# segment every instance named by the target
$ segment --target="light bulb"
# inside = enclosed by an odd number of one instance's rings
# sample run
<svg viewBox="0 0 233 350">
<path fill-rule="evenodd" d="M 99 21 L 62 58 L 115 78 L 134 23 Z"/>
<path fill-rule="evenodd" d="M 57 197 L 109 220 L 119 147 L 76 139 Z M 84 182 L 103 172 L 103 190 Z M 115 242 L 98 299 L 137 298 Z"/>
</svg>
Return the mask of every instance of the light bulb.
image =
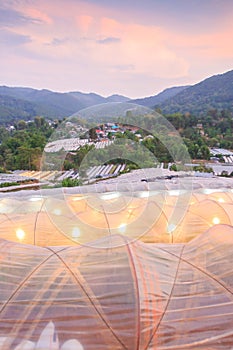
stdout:
<svg viewBox="0 0 233 350">
<path fill-rule="evenodd" d="M 78 227 L 74 227 L 72 231 L 72 237 L 75 238 L 79 238 L 81 233 L 79 228 Z"/>
<path fill-rule="evenodd" d="M 220 203 L 224 203 L 225 202 L 223 198 L 219 198 L 218 201 Z"/>
<path fill-rule="evenodd" d="M 213 224 L 216 225 L 220 223 L 220 219 L 218 217 L 214 217 L 212 221 Z"/>
<path fill-rule="evenodd" d="M 118 230 L 122 233 L 125 233 L 126 229 L 126 226 L 128 226 L 124 223 L 123 223 L 118 226 Z"/>
<path fill-rule="evenodd" d="M 19 228 L 19 229 L 16 230 L 16 235 L 19 240 L 23 240 L 25 238 L 25 234 L 24 230 L 23 230 Z"/>
</svg>

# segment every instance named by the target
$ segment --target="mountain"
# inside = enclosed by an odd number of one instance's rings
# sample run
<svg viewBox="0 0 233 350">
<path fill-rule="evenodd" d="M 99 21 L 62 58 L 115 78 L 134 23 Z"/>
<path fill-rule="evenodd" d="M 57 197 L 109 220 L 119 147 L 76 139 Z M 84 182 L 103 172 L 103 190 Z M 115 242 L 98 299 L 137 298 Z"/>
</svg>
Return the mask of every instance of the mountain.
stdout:
<svg viewBox="0 0 233 350">
<path fill-rule="evenodd" d="M 127 97 L 116 94 L 108 97 L 104 97 L 94 93 L 84 93 L 75 91 L 64 93 L 59 93 L 44 89 L 40 90 L 22 87 L 14 87 L 0 86 L 0 124 L 8 124 L 16 119 L 23 119 L 27 120 L 31 119 L 37 115 L 40 115 L 51 119 L 67 117 L 85 108 L 110 102 L 127 102 L 139 104 L 144 107 L 148 107 L 152 108 L 159 107 L 164 114 L 180 112 L 182 113 L 189 112 L 196 115 L 204 115 L 211 109 L 216 109 L 220 110 L 227 109 L 233 112 L 233 70 L 223 74 L 215 75 L 204 80 L 197 84 L 190 86 L 182 86 L 169 88 L 156 95 L 140 99 L 131 100 Z M 87 110 L 87 114 L 92 113 Z"/>
<path fill-rule="evenodd" d="M 165 114 L 180 112 L 182 113 L 189 112 L 193 114 L 197 114 L 202 115 L 208 112 L 209 110 L 214 109 L 222 110 L 225 109 L 229 110 L 233 112 L 233 70 L 232 70 L 225 73 L 217 75 L 212 76 L 204 80 L 199 83 L 189 87 L 180 92 L 174 96 L 159 104 L 159 106 Z"/>
<path fill-rule="evenodd" d="M 168 88 L 159 93 L 159 94 L 148 97 L 132 100 L 130 102 L 145 106 L 146 107 L 153 108 L 153 107 L 162 103 L 168 99 L 176 95 L 182 91 L 189 87 L 190 86 L 177 86 L 179 87 L 174 87 Z"/>
<path fill-rule="evenodd" d="M 44 89 L 40 90 L 29 88 L 0 86 L 0 123 L 8 123 L 16 119 L 22 119 L 29 120 L 37 115 L 41 115 L 51 119 L 67 117 L 83 109 L 94 105 L 112 102 L 119 102 L 128 101 L 130 98 L 119 95 L 113 95 L 106 98 L 94 93 L 84 93 L 73 91 L 75 92 L 59 93 Z"/>
<path fill-rule="evenodd" d="M 4 123 L 5 122 L 9 123 L 14 121 L 14 120 L 19 118 L 24 119 L 28 119 L 30 115 L 37 115 L 34 104 L 31 103 L 24 100 L 18 99 L 10 96 L 4 95 L 0 95 L 0 123 Z"/>
<path fill-rule="evenodd" d="M 121 95 L 115 94 L 113 95 L 112 95 L 106 98 L 106 101 L 109 102 L 128 102 L 130 101 L 131 103 L 131 100 L 127 97 Z"/>
</svg>

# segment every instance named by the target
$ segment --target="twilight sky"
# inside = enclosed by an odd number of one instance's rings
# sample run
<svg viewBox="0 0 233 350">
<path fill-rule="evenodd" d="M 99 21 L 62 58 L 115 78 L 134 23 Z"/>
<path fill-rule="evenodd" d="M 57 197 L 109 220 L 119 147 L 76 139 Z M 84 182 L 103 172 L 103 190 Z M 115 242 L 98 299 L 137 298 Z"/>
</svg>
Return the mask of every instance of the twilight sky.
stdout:
<svg viewBox="0 0 233 350">
<path fill-rule="evenodd" d="M 225 72 L 233 68 L 233 0 L 227 0 L 63 0 L 0 0 L 0 64 L 1 70 L 0 85 L 19 86 L 28 86 L 40 89 L 44 88 L 56 91 L 72 91 L 95 92 L 105 96 L 117 93 L 132 97 L 141 97 L 153 95 L 168 87 L 195 83 L 211 75 Z"/>
</svg>

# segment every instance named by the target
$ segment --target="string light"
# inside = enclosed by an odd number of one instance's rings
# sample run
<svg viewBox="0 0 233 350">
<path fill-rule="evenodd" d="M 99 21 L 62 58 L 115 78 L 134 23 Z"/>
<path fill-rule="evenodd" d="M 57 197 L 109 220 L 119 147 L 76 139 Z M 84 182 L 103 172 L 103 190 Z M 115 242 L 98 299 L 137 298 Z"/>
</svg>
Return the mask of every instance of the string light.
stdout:
<svg viewBox="0 0 233 350">
<path fill-rule="evenodd" d="M 121 223 L 118 227 L 119 232 L 123 234 L 124 233 L 125 233 L 127 225 L 125 224 L 127 223 Z"/>
<path fill-rule="evenodd" d="M 78 227 L 74 227 L 72 231 L 72 237 L 75 238 L 79 238 L 81 233 L 79 228 Z"/>
<path fill-rule="evenodd" d="M 19 229 L 16 230 L 16 235 L 17 237 L 20 241 L 24 239 L 25 238 L 25 234 L 24 230 L 23 230 L 19 228 Z"/>
<path fill-rule="evenodd" d="M 31 197 L 29 200 L 32 202 L 40 201 L 43 199 L 40 197 Z"/>
<path fill-rule="evenodd" d="M 54 214 L 58 216 L 61 215 L 61 210 L 59 209 L 54 209 L 53 211 L 53 215 Z"/>
<path fill-rule="evenodd" d="M 218 201 L 220 203 L 224 203 L 225 202 L 223 198 L 219 198 Z"/>
<path fill-rule="evenodd" d="M 220 219 L 218 217 L 214 217 L 212 221 L 213 224 L 216 225 L 220 223 Z"/>
<path fill-rule="evenodd" d="M 170 235 L 176 228 L 176 225 L 174 224 L 169 224 L 167 227 L 167 231 Z"/>
</svg>

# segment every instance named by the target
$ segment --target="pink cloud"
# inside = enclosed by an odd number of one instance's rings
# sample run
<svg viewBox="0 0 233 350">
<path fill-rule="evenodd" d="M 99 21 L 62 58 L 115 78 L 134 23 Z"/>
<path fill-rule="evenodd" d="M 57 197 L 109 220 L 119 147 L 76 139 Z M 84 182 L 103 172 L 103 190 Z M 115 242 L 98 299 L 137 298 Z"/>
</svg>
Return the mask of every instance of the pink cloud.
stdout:
<svg viewBox="0 0 233 350">
<path fill-rule="evenodd" d="M 76 17 L 77 19 L 77 24 L 82 33 L 86 34 L 87 32 L 88 34 L 89 29 L 90 29 L 93 22 L 93 17 L 90 15 L 80 15 Z"/>
<path fill-rule="evenodd" d="M 118 36 L 124 32 L 124 28 L 122 24 L 116 20 L 112 18 L 104 17 L 103 16 L 100 20 L 99 30 L 101 34 L 103 34 L 106 36 Z"/>
<path fill-rule="evenodd" d="M 24 8 L 24 14 L 26 14 L 28 16 L 38 20 L 44 23 L 48 24 L 52 24 L 53 22 L 52 18 L 46 13 L 45 12 L 40 10 L 36 8 L 31 8 L 33 7 L 27 8 L 28 7 Z"/>
<path fill-rule="evenodd" d="M 124 82 L 134 82 L 130 89 L 148 91 L 154 89 L 148 82 L 169 81 L 180 81 L 187 78 L 186 83 L 190 82 L 189 78 L 194 76 L 199 79 L 202 74 L 217 73 L 219 68 L 227 66 L 233 57 L 233 47 L 230 42 L 233 35 L 233 25 L 230 16 L 226 19 L 222 19 L 222 26 L 214 28 L 207 28 L 197 31 L 192 30 L 186 31 L 166 20 L 166 26 L 161 20 L 159 25 L 150 21 L 150 26 L 143 13 L 136 18 L 113 9 L 78 0 L 69 1 L 59 0 L 55 2 L 49 0 L 31 1 L 21 0 L 16 9 L 26 16 L 38 19 L 38 22 L 21 23 L 14 28 L 15 33 L 25 37 L 30 35 L 31 41 L 26 43 L 20 50 L 14 52 L 17 58 L 18 65 L 23 66 L 22 77 L 28 77 L 27 71 L 28 65 L 23 64 L 26 56 L 30 62 L 30 80 L 34 74 L 40 78 L 41 74 L 36 72 L 45 72 L 43 76 L 51 83 L 53 77 L 67 71 L 72 72 L 68 79 L 65 75 L 62 84 L 68 87 L 71 82 L 74 86 L 78 81 L 82 89 L 82 83 L 85 88 L 93 91 L 97 88 L 102 88 L 103 84 L 120 87 L 126 91 L 127 87 Z M 15 76 L 19 73 L 16 69 L 13 75 Z"/>
<path fill-rule="evenodd" d="M 105 47 L 101 47 L 101 50 L 93 50 L 93 59 L 101 64 L 107 62 L 109 66 L 115 67 L 133 65 L 135 74 L 146 74 L 159 77 L 161 76 L 170 77 L 184 76 L 188 74 L 189 65 L 184 58 L 179 56 L 175 51 L 166 46 L 166 33 L 162 28 L 154 26 L 148 26 L 131 23 L 123 23 L 119 22 L 114 19 L 105 17 L 100 20 L 99 32 L 98 33 L 100 37 L 103 36 L 121 39 L 117 41 L 112 41 L 112 44 Z"/>
<path fill-rule="evenodd" d="M 225 23 L 224 20 L 220 30 L 214 28 L 210 31 L 203 33 L 197 33 L 187 34 L 184 32 L 174 32 L 168 31 L 166 35 L 167 37 L 166 41 L 168 46 L 174 48 L 172 49 L 178 52 L 182 52 L 184 56 L 187 55 L 195 55 L 195 57 L 201 59 L 205 59 L 226 58 L 233 57 L 233 47 L 231 43 L 231 39 L 233 36 L 233 21 Z"/>
</svg>

